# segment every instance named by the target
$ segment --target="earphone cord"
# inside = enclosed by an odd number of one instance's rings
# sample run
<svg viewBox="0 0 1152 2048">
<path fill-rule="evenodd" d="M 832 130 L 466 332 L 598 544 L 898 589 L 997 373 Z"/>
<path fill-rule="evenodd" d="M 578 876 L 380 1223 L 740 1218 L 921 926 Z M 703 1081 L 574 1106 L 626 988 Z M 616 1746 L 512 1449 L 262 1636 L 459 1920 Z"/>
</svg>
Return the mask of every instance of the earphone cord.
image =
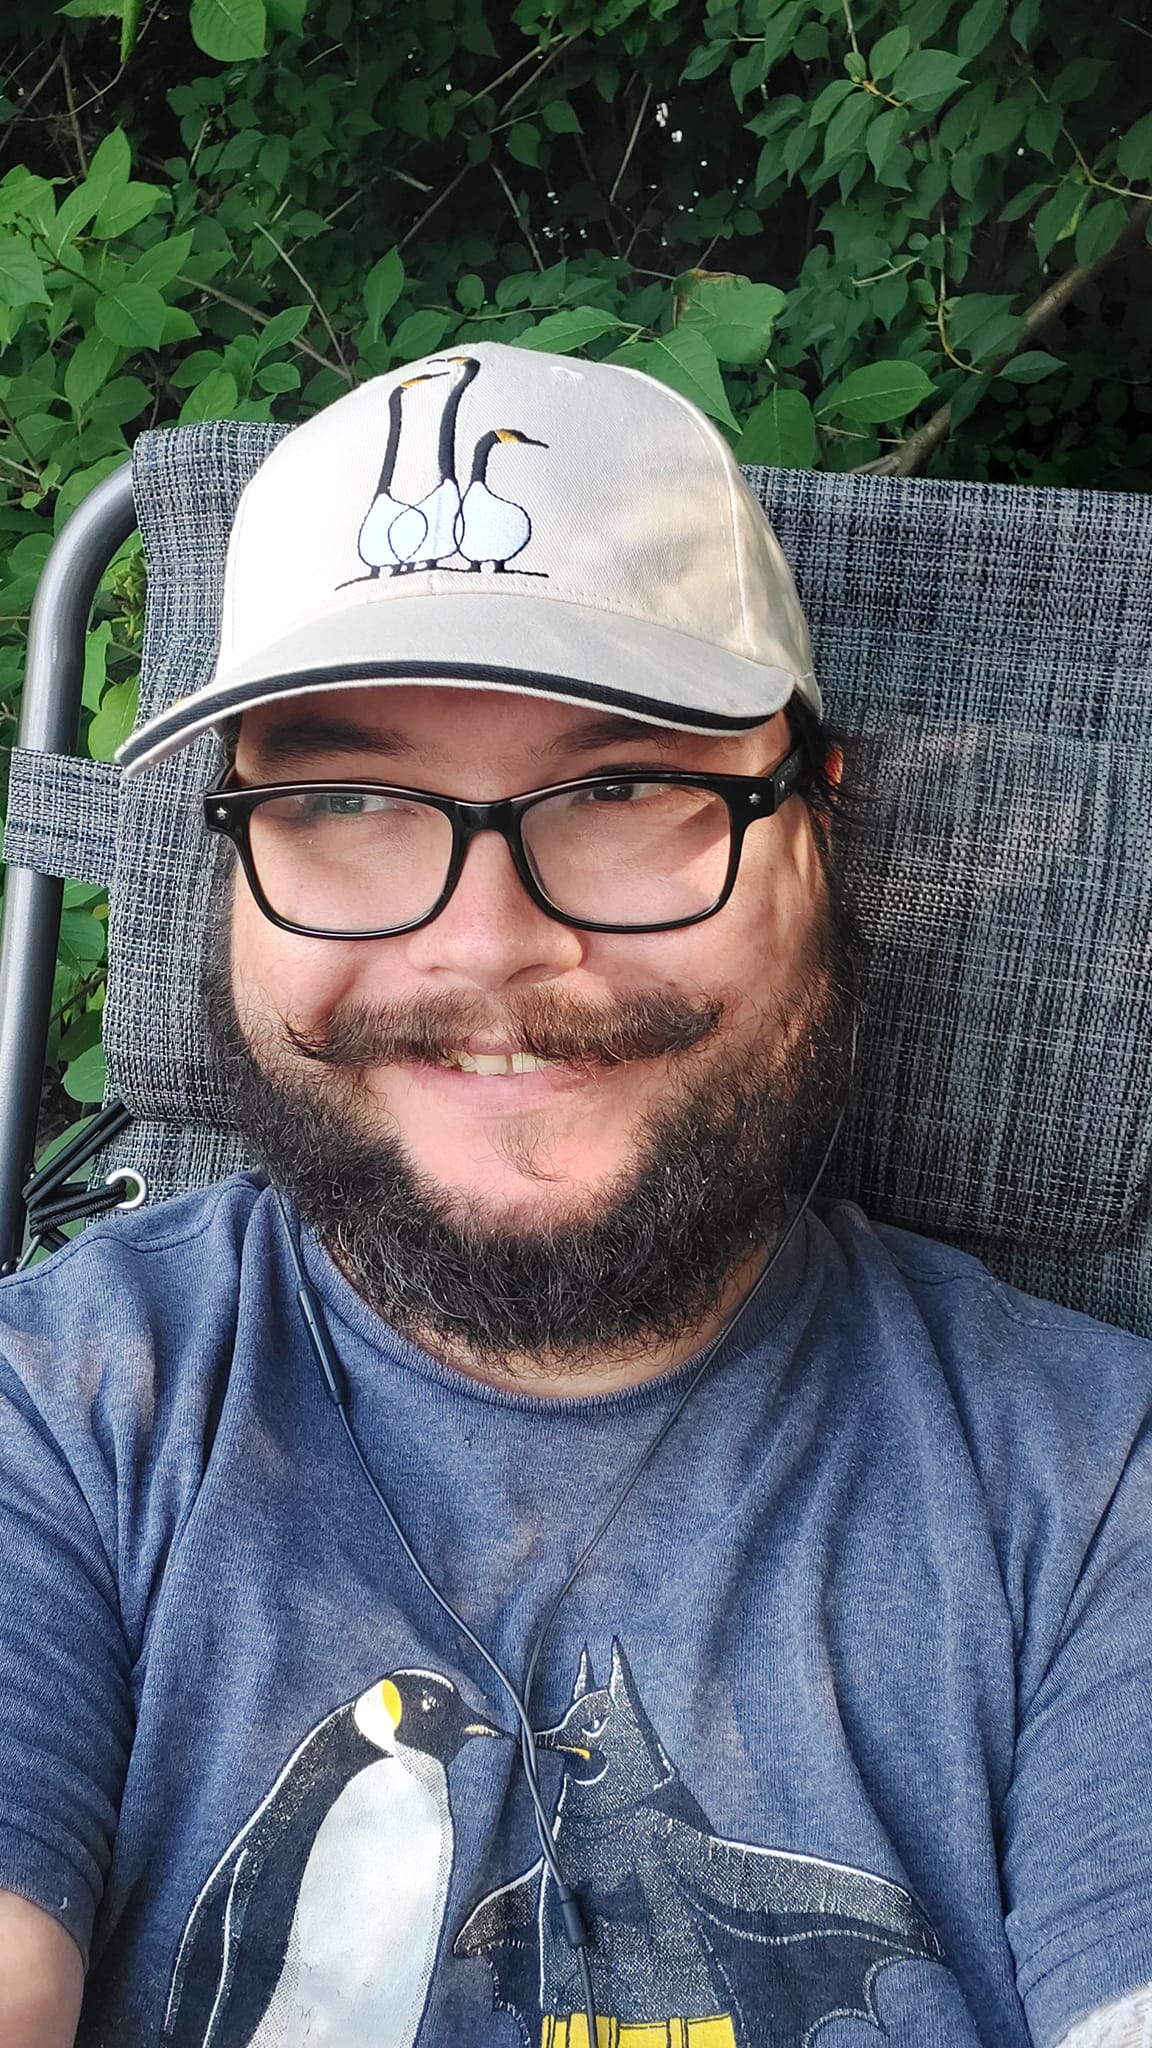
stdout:
<svg viewBox="0 0 1152 2048">
<path fill-rule="evenodd" d="M 531 1693 L 542 1650 L 562 1604 L 680 1418 L 733 1327 L 759 1296 L 812 1202 L 841 1131 L 846 1111 L 845 1102 L 809 1187 L 755 1283 L 707 1347 L 670 1412 L 640 1456 L 555 1595 L 533 1640 L 521 1691 L 427 1573 L 369 1467 L 347 1413 L 347 1379 L 329 1329 L 323 1306 L 306 1274 L 296 1231 L 279 1187 L 274 1190 L 281 1211 L 297 1285 L 297 1300 L 322 1379 L 355 1457 L 402 1550 L 422 1584 L 456 1630 L 489 1668 L 510 1700 L 518 1725 L 522 1764 L 543 1859 L 556 1888 L 566 1938 L 577 1959 L 590 2045 L 597 2042 L 595 2001 L 587 1949 L 589 1935 L 579 1902 L 566 1880 L 557 1855 L 552 1825 L 544 1803 L 530 1710 Z"/>
</svg>

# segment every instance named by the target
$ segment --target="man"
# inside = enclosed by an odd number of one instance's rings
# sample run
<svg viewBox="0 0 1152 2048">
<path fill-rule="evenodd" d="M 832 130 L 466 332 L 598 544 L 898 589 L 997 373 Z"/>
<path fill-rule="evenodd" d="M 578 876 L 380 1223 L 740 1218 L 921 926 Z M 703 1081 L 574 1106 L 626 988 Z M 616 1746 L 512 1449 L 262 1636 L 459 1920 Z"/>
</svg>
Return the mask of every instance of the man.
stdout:
<svg viewBox="0 0 1152 2048">
<path fill-rule="evenodd" d="M 204 815 L 239 853 L 208 970 L 207 1013 L 242 1128 L 271 1170 L 90 1231 L 52 1262 L 4 1285 L 0 1513 L 10 1570 L 0 1635 L 0 2037 L 7 2048 L 278 2048 L 477 2044 L 852 2048 L 1136 2044 L 1152 2022 L 1150 1501 L 1148 1344 L 1004 1289 L 971 1259 L 813 1200 L 852 1077 L 855 939 L 836 864 L 838 775 L 786 564 L 721 439 L 685 401 L 633 373 L 486 346 L 368 384 L 288 437 L 246 491 L 233 536 L 217 675 L 128 743 L 131 770 L 216 725 L 229 758 Z"/>
</svg>

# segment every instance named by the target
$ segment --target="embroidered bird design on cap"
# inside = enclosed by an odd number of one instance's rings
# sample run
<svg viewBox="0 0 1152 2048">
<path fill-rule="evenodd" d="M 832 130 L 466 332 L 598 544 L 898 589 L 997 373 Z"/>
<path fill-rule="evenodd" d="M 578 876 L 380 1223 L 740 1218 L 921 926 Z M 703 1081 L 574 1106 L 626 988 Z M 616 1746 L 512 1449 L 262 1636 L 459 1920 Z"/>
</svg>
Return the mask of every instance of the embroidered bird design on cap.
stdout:
<svg viewBox="0 0 1152 2048">
<path fill-rule="evenodd" d="M 477 438 L 463 491 L 458 453 L 458 417 L 464 394 L 482 370 L 478 359 L 461 354 L 396 383 L 388 398 L 389 431 L 376 491 L 359 529 L 356 548 L 369 573 L 350 581 L 376 580 L 385 571 L 392 577 L 449 566 L 455 573 L 504 572 L 527 545 L 533 533 L 532 515 L 518 501 L 495 491 L 487 480 L 492 452 L 502 446 L 547 447 L 518 428 L 494 427 Z M 437 481 L 427 493 L 413 501 L 396 496 L 395 483 L 405 432 L 405 396 L 416 386 L 438 381 L 450 384 L 439 418 L 436 449 Z M 519 571 L 540 576 L 547 572 Z"/>
</svg>

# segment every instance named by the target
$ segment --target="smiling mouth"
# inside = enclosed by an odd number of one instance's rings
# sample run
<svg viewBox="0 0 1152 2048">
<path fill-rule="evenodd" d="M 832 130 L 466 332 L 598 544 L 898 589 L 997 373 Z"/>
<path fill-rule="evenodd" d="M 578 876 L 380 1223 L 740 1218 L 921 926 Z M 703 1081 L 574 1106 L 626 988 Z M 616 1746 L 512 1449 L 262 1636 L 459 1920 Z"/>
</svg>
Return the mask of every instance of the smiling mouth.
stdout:
<svg viewBox="0 0 1152 2048">
<path fill-rule="evenodd" d="M 472 1053 L 462 1050 L 447 1053 L 442 1064 L 455 1070 L 486 1076 L 522 1075 L 550 1070 L 566 1063 L 560 1061 L 540 1059 L 527 1052 L 497 1053 Z"/>
</svg>

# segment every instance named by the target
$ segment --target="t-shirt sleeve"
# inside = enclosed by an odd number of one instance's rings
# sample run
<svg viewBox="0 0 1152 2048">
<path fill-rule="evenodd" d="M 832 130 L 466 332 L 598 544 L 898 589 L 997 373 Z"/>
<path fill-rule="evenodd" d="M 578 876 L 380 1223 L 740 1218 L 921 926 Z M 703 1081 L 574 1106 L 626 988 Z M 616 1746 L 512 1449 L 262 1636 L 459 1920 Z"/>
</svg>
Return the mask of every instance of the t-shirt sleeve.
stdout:
<svg viewBox="0 0 1152 2048">
<path fill-rule="evenodd" d="M 53 1915 L 74 1936 L 85 1958 L 109 1863 L 132 1734 L 131 1659 L 120 1616 L 115 1568 L 115 1522 L 94 1486 L 75 1472 L 25 1387 L 0 1355 L 0 1557 L 3 1561 L 0 1603 L 0 1889 L 17 1891 Z"/>
<path fill-rule="evenodd" d="M 1091 1537 L 1043 1675 L 1029 1697 L 1020 1699 L 1014 1777 L 1004 1811 L 1003 1869 L 1009 1934 L 1032 2038 L 1042 2048 L 1059 2042 L 1078 2018 L 1152 1979 L 1152 1429 L 1145 1423 Z M 1061 1483 L 1090 1493 L 1098 1474 L 1069 1462 Z"/>
</svg>

